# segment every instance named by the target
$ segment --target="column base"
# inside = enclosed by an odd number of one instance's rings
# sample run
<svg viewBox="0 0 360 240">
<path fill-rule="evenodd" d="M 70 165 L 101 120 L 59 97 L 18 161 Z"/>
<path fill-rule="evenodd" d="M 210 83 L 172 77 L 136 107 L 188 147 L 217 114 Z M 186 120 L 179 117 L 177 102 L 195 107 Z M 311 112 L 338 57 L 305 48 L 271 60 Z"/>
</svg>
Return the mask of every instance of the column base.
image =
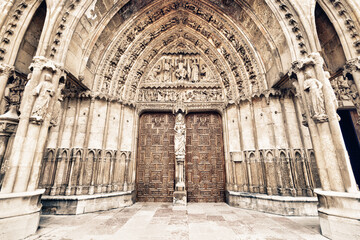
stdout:
<svg viewBox="0 0 360 240">
<path fill-rule="evenodd" d="M 324 236 L 331 239 L 343 239 L 347 240 L 352 239 L 360 239 L 360 192 L 354 193 L 350 193 L 327 191 L 323 191 L 319 189 L 315 189 L 319 202 L 318 211 L 320 222 L 321 231 Z"/>
<path fill-rule="evenodd" d="M 41 195 L 45 192 L 45 188 L 32 192 L 12 193 L 0 194 L 0 239 L 22 239 L 36 232 L 39 224 L 40 216 L 41 205 L 40 201 Z"/>
<path fill-rule="evenodd" d="M 174 192 L 173 205 L 175 205 L 186 206 L 187 204 L 187 192 L 185 191 L 176 191 Z"/>
</svg>

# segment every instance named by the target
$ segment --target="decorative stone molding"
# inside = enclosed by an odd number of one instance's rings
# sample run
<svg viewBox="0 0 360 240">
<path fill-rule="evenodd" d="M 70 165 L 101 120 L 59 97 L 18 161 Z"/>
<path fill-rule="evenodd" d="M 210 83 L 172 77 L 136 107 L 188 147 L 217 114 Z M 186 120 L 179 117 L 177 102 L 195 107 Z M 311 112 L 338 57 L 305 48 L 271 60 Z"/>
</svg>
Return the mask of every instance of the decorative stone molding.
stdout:
<svg viewBox="0 0 360 240">
<path fill-rule="evenodd" d="M 61 19 L 56 30 L 54 38 L 50 49 L 50 53 L 49 55 L 50 59 L 54 59 L 56 55 L 58 52 L 58 48 L 60 45 L 62 40 L 66 37 L 64 33 L 68 26 L 67 26 L 69 22 L 68 19 L 71 13 L 78 7 L 81 0 L 72 0 L 64 7 L 64 11 L 65 11 L 60 19 Z"/>
<path fill-rule="evenodd" d="M 120 161 L 125 161 L 125 165 L 129 166 L 131 160 L 132 152 L 130 151 L 124 151 L 104 149 L 69 148 L 48 148 L 45 151 L 42 163 L 41 178 L 39 182 L 40 187 L 46 188 L 45 195 L 49 195 L 53 196 L 58 195 L 64 195 L 75 194 L 77 189 L 81 189 L 81 195 L 93 194 L 95 186 L 102 186 L 106 183 L 106 188 L 98 190 L 101 192 L 111 192 L 122 191 L 124 182 L 113 181 L 110 184 L 102 181 L 106 178 L 101 177 L 98 182 L 93 181 L 95 180 L 93 173 L 97 171 L 98 164 L 102 164 L 109 163 L 114 164 L 120 164 Z M 71 174 L 71 178 L 67 178 L 65 183 L 63 178 L 57 179 L 56 176 L 54 181 L 52 181 L 52 177 L 62 170 L 65 165 L 70 166 L 64 169 L 66 170 L 61 174 L 68 176 Z M 120 172 L 120 167 L 117 165 L 117 167 L 109 168 L 109 172 L 104 172 L 103 174 L 114 176 L 116 170 L 116 176 L 119 176 Z M 80 175 L 84 178 L 82 183 L 82 185 L 75 184 L 70 180 L 80 178 Z M 77 160 L 79 163 L 80 168 L 75 168 L 74 165 Z M 84 192 L 84 187 L 88 187 L 88 192 Z M 60 186 L 66 185 L 66 190 Z"/>
<path fill-rule="evenodd" d="M 42 56 L 37 56 L 33 58 L 33 61 L 30 66 L 29 68 L 32 72 L 35 69 L 43 70 L 46 69 L 51 70 L 53 73 L 59 71 L 63 71 L 63 65 L 61 64 L 56 63 L 52 60 Z"/>
<path fill-rule="evenodd" d="M 307 47 L 305 43 L 304 38 L 300 24 L 296 21 L 295 17 L 292 12 L 292 11 L 288 5 L 282 0 L 276 0 L 281 11 L 284 12 L 284 18 L 288 20 L 288 24 L 291 28 L 292 31 L 295 35 L 301 55 L 303 55 L 307 54 Z"/>
<path fill-rule="evenodd" d="M 22 18 L 23 13 L 28 6 L 29 2 L 29 0 L 24 0 L 19 3 L 15 9 L 14 8 L 13 14 L 5 29 L 6 29 L 4 34 L 0 42 L 0 61 L 3 61 L 5 55 L 7 51 L 6 46 L 10 44 L 12 38 L 17 30 L 17 26 L 21 26 L 20 22 L 21 16 Z"/>
<path fill-rule="evenodd" d="M 328 0 L 333 7 L 335 12 L 337 12 L 340 17 L 344 20 L 345 29 L 347 29 L 347 34 L 349 34 L 351 39 L 353 39 L 353 45 L 358 53 L 360 53 L 360 37 L 359 32 L 355 25 L 355 23 L 350 14 L 346 8 L 344 2 L 343 4 L 343 0 Z"/>
</svg>

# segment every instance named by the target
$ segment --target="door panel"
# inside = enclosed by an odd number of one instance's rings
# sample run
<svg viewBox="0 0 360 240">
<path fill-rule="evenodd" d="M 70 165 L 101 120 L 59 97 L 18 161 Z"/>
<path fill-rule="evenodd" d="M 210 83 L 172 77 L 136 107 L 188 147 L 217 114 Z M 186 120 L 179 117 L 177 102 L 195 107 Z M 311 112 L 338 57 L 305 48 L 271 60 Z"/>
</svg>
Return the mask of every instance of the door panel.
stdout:
<svg viewBox="0 0 360 240">
<path fill-rule="evenodd" d="M 139 135 L 137 169 L 136 181 L 137 191 L 137 201 L 158 202 L 173 202 L 174 182 L 174 176 L 175 168 L 174 161 L 175 157 L 174 152 L 174 132 L 175 118 L 172 114 L 160 113 L 151 113 L 140 115 Z"/>
<path fill-rule="evenodd" d="M 188 198 L 188 202 L 225 202 L 225 169 L 224 152 L 222 128 L 222 121 L 220 115 L 215 113 L 199 113 L 197 114 L 189 114 L 186 118 L 186 137 L 186 159 L 185 163 L 186 177 L 186 185 Z"/>
</svg>

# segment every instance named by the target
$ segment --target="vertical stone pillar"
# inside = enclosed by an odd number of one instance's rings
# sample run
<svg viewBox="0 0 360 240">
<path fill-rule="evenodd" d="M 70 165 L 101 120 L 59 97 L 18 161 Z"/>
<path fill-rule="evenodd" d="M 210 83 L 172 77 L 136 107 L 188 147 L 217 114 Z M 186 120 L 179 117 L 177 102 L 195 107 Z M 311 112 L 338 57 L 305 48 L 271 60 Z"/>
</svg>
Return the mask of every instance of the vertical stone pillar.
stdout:
<svg viewBox="0 0 360 240">
<path fill-rule="evenodd" d="M 31 179 L 36 179 L 39 172 L 34 170 L 33 167 L 39 167 L 42 159 L 42 155 L 47 138 L 49 128 L 54 104 L 57 99 L 53 97 L 59 81 L 62 71 L 54 62 L 43 57 L 35 57 L 31 68 L 32 72 L 30 79 L 25 88 L 20 108 L 21 115 L 14 141 L 9 158 L 9 168 L 6 172 L 3 185 L 0 194 L 0 235 L 5 237 L 10 236 L 17 238 L 22 238 L 35 232 L 38 226 L 41 206 L 40 199 L 45 190 L 43 189 L 37 189 L 37 181 L 31 181 Z"/>
<path fill-rule="evenodd" d="M 187 205 L 187 195 L 185 185 L 185 157 L 186 135 L 186 131 L 185 118 L 183 113 L 179 112 L 176 116 L 175 127 L 174 126 L 175 134 L 174 146 L 175 148 L 175 187 L 173 204 L 178 205 Z"/>
<path fill-rule="evenodd" d="M 348 61 L 347 62 L 344 67 L 344 75 L 347 73 L 353 74 L 352 75 L 354 79 L 355 84 L 359 92 L 360 86 L 360 57 L 356 58 L 355 58 Z"/>
<path fill-rule="evenodd" d="M 336 112 L 336 101 L 334 93 L 323 67 L 324 62 L 319 53 L 312 53 L 307 57 L 294 62 L 292 65 L 292 71 L 296 73 L 297 79 L 296 86 L 303 104 L 304 113 L 309 129 L 314 148 L 317 163 L 319 170 L 320 178 L 322 185 L 322 189 L 315 189 L 319 201 L 318 210 L 322 234 L 327 237 L 333 239 L 343 239 L 347 238 L 351 239 L 354 233 L 360 232 L 360 194 L 356 189 L 355 181 L 348 156 L 342 136 Z"/>
<path fill-rule="evenodd" d="M 344 67 L 344 70 L 343 75 L 346 77 L 347 74 L 351 74 L 353 78 L 356 88 L 350 87 L 350 89 L 348 93 L 350 96 L 349 96 L 356 108 L 359 118 L 357 121 L 358 124 L 360 124 L 360 57 L 347 61 Z"/>
<path fill-rule="evenodd" d="M 7 143 L 9 143 L 9 139 L 16 131 L 16 130 L 19 120 L 18 114 L 17 114 L 15 105 L 11 105 L 9 111 L 6 113 L 0 116 L 0 170 L 0 189 L 1 189 L 3 178 L 5 174 L 7 167 L 8 163 L 5 159 L 5 154 L 7 149 L 12 147 Z"/>
<path fill-rule="evenodd" d="M 10 76 L 14 71 L 14 67 L 3 63 L 0 63 L 0 103 L 3 101 L 5 89 L 9 78 Z"/>
</svg>

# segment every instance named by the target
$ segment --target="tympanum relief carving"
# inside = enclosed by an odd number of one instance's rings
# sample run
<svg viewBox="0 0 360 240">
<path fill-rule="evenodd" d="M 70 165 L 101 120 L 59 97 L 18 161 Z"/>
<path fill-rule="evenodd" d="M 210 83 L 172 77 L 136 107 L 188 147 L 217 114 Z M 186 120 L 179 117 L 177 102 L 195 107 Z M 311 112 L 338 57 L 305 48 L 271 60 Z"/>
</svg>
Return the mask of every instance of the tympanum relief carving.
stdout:
<svg viewBox="0 0 360 240">
<path fill-rule="evenodd" d="M 137 97 L 137 102 L 157 102 L 168 103 L 183 102 L 187 103 L 194 102 L 220 102 L 224 101 L 224 94 L 220 84 L 208 65 L 202 58 L 199 53 L 188 50 L 180 47 L 180 49 L 176 49 L 173 51 L 163 53 L 161 58 L 156 62 L 140 86 Z"/>
</svg>

